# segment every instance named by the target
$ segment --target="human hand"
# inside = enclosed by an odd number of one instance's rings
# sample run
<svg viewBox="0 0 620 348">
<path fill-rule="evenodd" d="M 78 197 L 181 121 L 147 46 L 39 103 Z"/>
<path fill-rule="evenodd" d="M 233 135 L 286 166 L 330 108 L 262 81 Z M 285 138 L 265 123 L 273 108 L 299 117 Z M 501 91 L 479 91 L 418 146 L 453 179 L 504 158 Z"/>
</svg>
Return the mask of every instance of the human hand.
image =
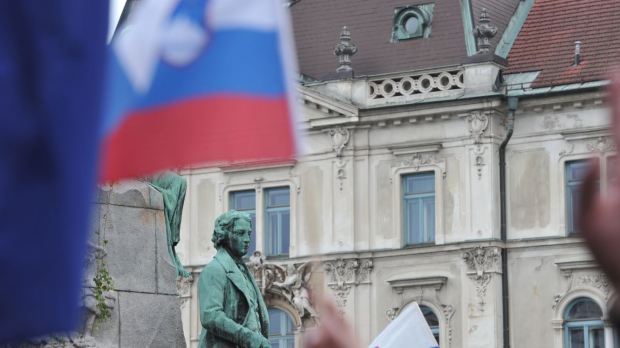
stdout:
<svg viewBox="0 0 620 348">
<path fill-rule="evenodd" d="M 606 195 L 601 195 L 598 184 L 599 170 L 599 165 L 592 164 L 590 171 L 584 180 L 578 218 L 579 230 L 583 235 L 591 251 L 616 289 L 620 289 L 620 181 L 610 182 Z M 612 84 L 609 90 L 609 99 L 612 114 L 611 129 L 616 146 L 620 145 L 620 71 L 612 80 Z M 620 160 L 615 160 L 615 167 L 615 173 L 620 173 Z"/>
<path fill-rule="evenodd" d="M 339 311 L 336 305 L 331 298 L 327 298 L 323 297 L 318 299 L 318 303 L 321 315 L 321 323 L 316 329 L 310 330 L 306 333 L 304 340 L 306 348 L 359 348 L 361 347 L 351 325 L 350 325 Z"/>
</svg>

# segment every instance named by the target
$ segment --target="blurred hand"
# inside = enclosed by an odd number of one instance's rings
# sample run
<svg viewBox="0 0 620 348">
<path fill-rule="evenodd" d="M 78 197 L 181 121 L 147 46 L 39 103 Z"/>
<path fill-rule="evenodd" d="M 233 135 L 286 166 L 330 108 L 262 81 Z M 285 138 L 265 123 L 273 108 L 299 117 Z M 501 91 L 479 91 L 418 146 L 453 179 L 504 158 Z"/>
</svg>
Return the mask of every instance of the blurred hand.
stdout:
<svg viewBox="0 0 620 348">
<path fill-rule="evenodd" d="M 309 348 L 359 348 L 361 347 L 351 325 L 346 320 L 342 314 L 338 310 L 337 306 L 331 298 L 325 297 L 316 299 L 315 297 L 313 302 L 317 303 L 320 310 L 321 323 L 317 328 L 310 330 L 305 334 L 304 341 L 304 347 Z"/>
<path fill-rule="evenodd" d="M 606 196 L 602 196 L 598 187 L 599 165 L 592 164 L 590 171 L 584 181 L 581 202 L 581 206 L 578 217 L 579 229 L 589 246 L 593 254 L 615 288 L 620 290 L 620 180 L 610 183 Z M 609 101 L 612 113 L 611 129 L 615 143 L 620 149 L 620 110 L 620 72 L 613 78 L 609 96 Z M 615 160 L 615 168 L 616 173 L 620 173 L 620 160 Z"/>
</svg>

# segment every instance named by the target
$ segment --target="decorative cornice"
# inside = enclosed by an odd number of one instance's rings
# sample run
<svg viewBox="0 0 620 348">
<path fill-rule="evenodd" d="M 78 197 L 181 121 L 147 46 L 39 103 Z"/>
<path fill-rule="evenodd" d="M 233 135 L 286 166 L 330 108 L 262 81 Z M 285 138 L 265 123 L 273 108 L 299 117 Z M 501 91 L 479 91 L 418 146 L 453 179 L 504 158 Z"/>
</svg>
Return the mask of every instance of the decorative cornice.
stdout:
<svg viewBox="0 0 620 348">
<path fill-rule="evenodd" d="M 399 276 L 387 280 L 390 286 L 397 292 L 401 292 L 405 289 L 410 288 L 420 288 L 425 287 L 432 288 L 437 291 L 441 290 L 441 289 L 447 282 L 447 277 L 443 276 L 417 277 L 403 276 Z"/>
<path fill-rule="evenodd" d="M 446 177 L 446 163 L 445 159 L 440 157 L 435 154 L 431 153 L 415 153 L 411 156 L 400 156 L 395 158 L 392 163 L 392 168 L 407 168 L 417 172 L 418 171 L 430 168 L 438 168 L 441 173 L 443 179 Z"/>
<path fill-rule="evenodd" d="M 351 103 L 345 102 L 332 97 L 326 96 L 307 87 L 300 86 L 302 87 L 298 87 L 298 91 L 305 105 L 312 108 L 316 109 L 327 116 L 336 117 L 345 117 L 350 118 L 359 116 L 359 109 Z"/>
<path fill-rule="evenodd" d="M 571 276 L 574 271 L 583 270 L 589 270 L 598 268 L 596 262 L 592 260 L 567 260 L 565 261 L 561 261 L 555 262 L 556 267 L 562 272 L 565 277 Z"/>
</svg>

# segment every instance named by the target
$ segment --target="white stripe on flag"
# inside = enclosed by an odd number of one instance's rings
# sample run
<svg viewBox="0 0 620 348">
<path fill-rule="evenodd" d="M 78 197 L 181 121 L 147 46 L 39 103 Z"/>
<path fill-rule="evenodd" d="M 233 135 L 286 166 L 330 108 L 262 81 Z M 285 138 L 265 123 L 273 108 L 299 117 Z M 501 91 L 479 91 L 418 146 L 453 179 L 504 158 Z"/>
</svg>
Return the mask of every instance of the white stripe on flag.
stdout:
<svg viewBox="0 0 620 348">
<path fill-rule="evenodd" d="M 277 6 L 284 6 L 282 2 L 277 0 L 208 0 L 207 17 L 208 15 L 207 25 L 215 30 L 235 28 L 263 31 L 275 31 L 278 26 L 277 10 Z"/>
</svg>

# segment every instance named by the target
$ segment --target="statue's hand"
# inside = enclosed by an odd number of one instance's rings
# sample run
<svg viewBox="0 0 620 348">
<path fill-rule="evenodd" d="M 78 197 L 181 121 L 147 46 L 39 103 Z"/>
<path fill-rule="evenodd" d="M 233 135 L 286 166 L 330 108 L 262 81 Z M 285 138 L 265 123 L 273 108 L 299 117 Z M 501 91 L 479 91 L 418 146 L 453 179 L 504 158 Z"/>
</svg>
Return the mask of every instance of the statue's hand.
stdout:
<svg viewBox="0 0 620 348">
<path fill-rule="evenodd" d="M 250 343 L 249 347 L 252 348 L 271 348 L 271 345 L 267 338 L 258 333 L 254 333 L 250 339 Z"/>
</svg>

